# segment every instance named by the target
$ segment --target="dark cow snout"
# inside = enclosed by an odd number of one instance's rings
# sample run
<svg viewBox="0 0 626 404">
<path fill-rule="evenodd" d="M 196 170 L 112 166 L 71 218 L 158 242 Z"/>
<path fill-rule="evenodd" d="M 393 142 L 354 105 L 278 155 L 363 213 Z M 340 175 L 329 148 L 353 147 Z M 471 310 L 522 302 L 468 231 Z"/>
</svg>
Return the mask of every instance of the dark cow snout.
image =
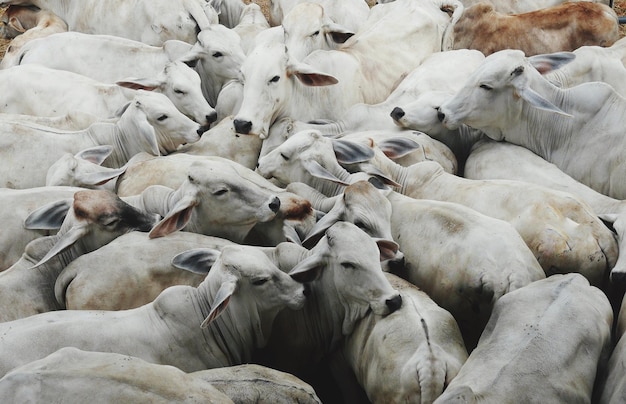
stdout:
<svg viewBox="0 0 626 404">
<path fill-rule="evenodd" d="M 390 313 L 392 313 L 399 309 L 402 305 L 402 299 L 401 295 L 397 295 L 390 299 L 387 299 L 385 302 L 390 311 Z"/>
<path fill-rule="evenodd" d="M 445 118 L 445 114 L 439 109 L 437 111 L 437 116 L 439 121 L 442 122 L 443 122 Z"/>
<path fill-rule="evenodd" d="M 400 118 L 404 117 L 405 113 L 402 108 L 398 107 L 395 107 L 392 111 L 390 115 L 391 115 L 392 119 L 397 120 L 395 121 L 402 119 Z"/>
<path fill-rule="evenodd" d="M 209 125 L 217 121 L 217 113 L 218 112 L 214 111 L 210 114 L 206 115 L 206 119 Z"/>
<path fill-rule="evenodd" d="M 277 213 L 280 208 L 281 204 L 280 200 L 278 197 L 274 197 L 274 199 L 270 202 L 269 207 L 274 213 Z"/>
<path fill-rule="evenodd" d="M 252 126 L 252 122 L 243 120 L 235 119 L 233 122 L 234 127 L 236 132 L 240 134 L 249 134 L 251 130 Z"/>
</svg>

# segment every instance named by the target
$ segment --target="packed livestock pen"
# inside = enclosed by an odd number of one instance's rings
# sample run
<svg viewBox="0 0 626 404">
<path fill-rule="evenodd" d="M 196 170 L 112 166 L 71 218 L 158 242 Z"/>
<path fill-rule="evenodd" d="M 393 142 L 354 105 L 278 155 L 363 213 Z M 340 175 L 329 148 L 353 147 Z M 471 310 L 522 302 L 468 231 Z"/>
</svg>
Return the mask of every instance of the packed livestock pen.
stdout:
<svg viewBox="0 0 626 404">
<path fill-rule="evenodd" d="M 626 1 L 485 0 L 0 0 L 0 336 L 0 403 L 322 403 L 326 404 L 461 403 L 626 403 L 626 228 Z"/>
</svg>

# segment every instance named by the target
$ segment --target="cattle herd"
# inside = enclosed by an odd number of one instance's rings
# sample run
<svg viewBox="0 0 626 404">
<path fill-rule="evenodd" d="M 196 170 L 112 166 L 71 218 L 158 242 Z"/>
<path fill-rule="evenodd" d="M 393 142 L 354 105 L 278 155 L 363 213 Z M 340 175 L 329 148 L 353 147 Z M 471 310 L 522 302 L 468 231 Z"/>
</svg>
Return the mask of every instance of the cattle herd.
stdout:
<svg viewBox="0 0 626 404">
<path fill-rule="evenodd" d="M 0 61 L 0 369 L 0 403 L 395 403 L 626 403 L 626 259 L 626 153 L 626 39 L 622 39 L 618 7 L 601 1 L 505 0 L 2 0 L 0 35 L 8 43 Z"/>
</svg>

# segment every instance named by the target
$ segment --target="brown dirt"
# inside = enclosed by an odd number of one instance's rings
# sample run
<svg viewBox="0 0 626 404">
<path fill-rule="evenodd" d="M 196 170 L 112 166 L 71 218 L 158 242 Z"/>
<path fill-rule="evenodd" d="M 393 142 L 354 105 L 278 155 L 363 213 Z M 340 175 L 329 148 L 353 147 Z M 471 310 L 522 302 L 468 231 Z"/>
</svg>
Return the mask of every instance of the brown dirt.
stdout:
<svg viewBox="0 0 626 404">
<path fill-rule="evenodd" d="M 614 5 L 614 9 L 619 16 L 626 16 L 626 0 L 615 0 Z M 262 10 L 266 16 L 268 16 L 268 12 L 270 0 L 254 0 L 258 4 L 260 5 Z M 9 42 L 8 40 L 0 39 L 0 56 L 4 55 Z M 620 28 L 621 37 L 626 36 L 626 24 L 622 24 Z M 0 16 L 4 13 L 4 9 L 0 9 Z M 250 3 L 252 0 L 242 0 L 246 3 Z"/>
</svg>

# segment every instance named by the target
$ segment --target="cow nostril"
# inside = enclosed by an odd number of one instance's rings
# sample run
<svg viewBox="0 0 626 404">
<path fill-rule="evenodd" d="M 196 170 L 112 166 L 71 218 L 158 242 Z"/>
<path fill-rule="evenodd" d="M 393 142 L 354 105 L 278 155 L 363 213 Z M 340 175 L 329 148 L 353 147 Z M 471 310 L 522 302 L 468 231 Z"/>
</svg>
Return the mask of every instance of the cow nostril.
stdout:
<svg viewBox="0 0 626 404">
<path fill-rule="evenodd" d="M 397 295 L 390 299 L 387 299 L 386 302 L 385 302 L 390 311 L 390 313 L 392 313 L 399 309 L 402 305 L 402 299 L 401 295 Z"/>
<path fill-rule="evenodd" d="M 217 112 L 214 111 L 214 112 L 208 115 L 206 115 L 206 119 L 209 124 L 210 124 L 214 123 L 217 119 Z"/>
<path fill-rule="evenodd" d="M 276 213 L 279 209 L 281 205 L 280 199 L 278 197 L 274 197 L 274 199 L 270 202 L 269 207 L 272 211 Z"/>
<path fill-rule="evenodd" d="M 395 120 L 400 120 L 405 114 L 405 113 L 402 108 L 398 107 L 395 107 L 392 111 L 390 115 Z"/>
<path fill-rule="evenodd" d="M 441 122 L 443 122 L 445 118 L 445 114 L 439 110 L 438 109 L 437 114 L 438 120 Z"/>
<path fill-rule="evenodd" d="M 236 119 L 233 122 L 234 127 L 236 132 L 242 134 L 249 134 L 251 130 L 253 124 L 249 121 L 247 121 Z"/>
</svg>

